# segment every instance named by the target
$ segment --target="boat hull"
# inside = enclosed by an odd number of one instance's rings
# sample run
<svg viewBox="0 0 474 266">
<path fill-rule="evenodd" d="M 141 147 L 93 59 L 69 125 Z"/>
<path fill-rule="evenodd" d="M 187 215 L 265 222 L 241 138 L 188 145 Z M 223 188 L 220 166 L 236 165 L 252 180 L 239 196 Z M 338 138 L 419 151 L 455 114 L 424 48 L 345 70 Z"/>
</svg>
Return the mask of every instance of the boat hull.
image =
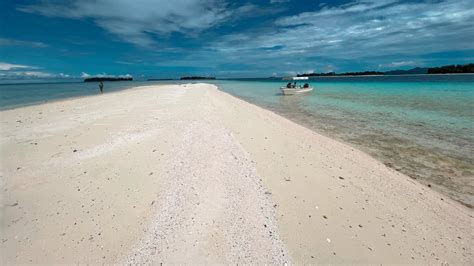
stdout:
<svg viewBox="0 0 474 266">
<path fill-rule="evenodd" d="M 307 88 L 281 88 L 282 93 L 285 95 L 294 95 L 308 93 L 313 91 L 313 88 L 311 87 Z"/>
</svg>

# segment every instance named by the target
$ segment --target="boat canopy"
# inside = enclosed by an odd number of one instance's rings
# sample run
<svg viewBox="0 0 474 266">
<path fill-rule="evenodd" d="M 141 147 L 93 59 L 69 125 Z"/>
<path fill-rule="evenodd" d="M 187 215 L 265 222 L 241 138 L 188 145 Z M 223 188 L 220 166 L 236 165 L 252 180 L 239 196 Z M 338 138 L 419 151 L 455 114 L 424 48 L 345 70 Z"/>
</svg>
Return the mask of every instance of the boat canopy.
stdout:
<svg viewBox="0 0 474 266">
<path fill-rule="evenodd" d="M 310 78 L 306 77 L 287 77 L 283 78 L 283 80 L 307 80 Z"/>
</svg>

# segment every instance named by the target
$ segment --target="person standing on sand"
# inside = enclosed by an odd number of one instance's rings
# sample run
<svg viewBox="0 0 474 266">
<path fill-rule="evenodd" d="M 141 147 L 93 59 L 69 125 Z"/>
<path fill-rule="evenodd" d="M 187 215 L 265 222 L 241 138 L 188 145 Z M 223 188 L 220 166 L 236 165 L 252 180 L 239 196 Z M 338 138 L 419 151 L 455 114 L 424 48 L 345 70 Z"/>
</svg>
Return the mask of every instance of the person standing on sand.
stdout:
<svg viewBox="0 0 474 266">
<path fill-rule="evenodd" d="M 100 81 L 99 86 L 100 93 L 103 94 L 103 89 L 104 85 L 102 81 Z"/>
</svg>

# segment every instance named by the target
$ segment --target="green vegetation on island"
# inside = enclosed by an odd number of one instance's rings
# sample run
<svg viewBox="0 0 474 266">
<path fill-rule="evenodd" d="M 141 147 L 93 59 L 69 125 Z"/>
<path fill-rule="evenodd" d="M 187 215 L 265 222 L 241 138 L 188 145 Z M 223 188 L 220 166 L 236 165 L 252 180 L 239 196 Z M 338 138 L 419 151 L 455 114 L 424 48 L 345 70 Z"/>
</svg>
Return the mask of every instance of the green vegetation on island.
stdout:
<svg viewBox="0 0 474 266">
<path fill-rule="evenodd" d="M 384 72 L 370 71 L 366 71 L 362 72 L 353 72 L 337 73 L 333 72 L 323 73 L 311 73 L 299 74 L 296 76 L 300 77 L 304 77 L 321 76 L 359 76 L 378 75 L 384 75 Z"/>
<path fill-rule="evenodd" d="M 217 78 L 213 77 L 209 77 L 197 76 L 187 76 L 179 78 L 182 80 L 214 80 Z"/>
<path fill-rule="evenodd" d="M 412 69 L 406 70 L 394 70 L 382 72 L 378 71 L 351 72 L 339 73 L 332 72 L 322 73 L 306 73 L 296 75 L 299 77 L 306 77 L 329 76 L 362 76 L 385 75 L 405 75 L 428 74 L 457 74 L 474 73 L 474 64 L 470 64 L 460 65 L 448 65 L 439 67 L 425 68 L 417 67 Z"/>
<path fill-rule="evenodd" d="M 429 68 L 427 73 L 430 74 L 445 74 L 464 73 L 474 73 L 474 64 L 466 64 L 464 65 L 451 65 L 443 66 L 439 67 Z"/>
</svg>

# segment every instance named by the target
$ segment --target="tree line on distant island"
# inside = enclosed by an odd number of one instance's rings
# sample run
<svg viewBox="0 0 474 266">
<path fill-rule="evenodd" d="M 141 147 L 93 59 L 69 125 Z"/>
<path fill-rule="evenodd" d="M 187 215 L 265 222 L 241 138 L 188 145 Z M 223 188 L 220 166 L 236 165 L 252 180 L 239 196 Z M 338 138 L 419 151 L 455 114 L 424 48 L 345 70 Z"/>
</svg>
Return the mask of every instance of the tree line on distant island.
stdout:
<svg viewBox="0 0 474 266">
<path fill-rule="evenodd" d="M 425 74 L 453 74 L 474 73 L 474 64 L 466 64 L 464 65 L 450 65 L 438 67 L 426 68 L 421 68 L 419 67 L 408 70 L 396 70 L 383 72 L 375 71 L 353 72 L 337 73 L 333 72 L 323 73 L 309 73 L 299 74 L 296 76 L 301 77 L 328 76 L 353 76 L 388 75 Z"/>
<path fill-rule="evenodd" d="M 182 80 L 213 80 L 217 79 L 215 77 L 211 77 L 197 76 L 187 76 L 179 78 Z"/>
<path fill-rule="evenodd" d="M 429 68 L 427 73 L 430 74 L 436 74 L 455 73 L 474 73 L 474 64 L 467 64 L 463 65 L 450 65 L 438 67 Z"/>
<path fill-rule="evenodd" d="M 375 75 L 384 75 L 384 72 L 370 71 L 365 71 L 363 72 L 352 72 L 338 73 L 334 72 L 320 73 L 311 73 L 297 74 L 298 77 L 303 77 L 322 76 L 356 76 Z"/>
</svg>

